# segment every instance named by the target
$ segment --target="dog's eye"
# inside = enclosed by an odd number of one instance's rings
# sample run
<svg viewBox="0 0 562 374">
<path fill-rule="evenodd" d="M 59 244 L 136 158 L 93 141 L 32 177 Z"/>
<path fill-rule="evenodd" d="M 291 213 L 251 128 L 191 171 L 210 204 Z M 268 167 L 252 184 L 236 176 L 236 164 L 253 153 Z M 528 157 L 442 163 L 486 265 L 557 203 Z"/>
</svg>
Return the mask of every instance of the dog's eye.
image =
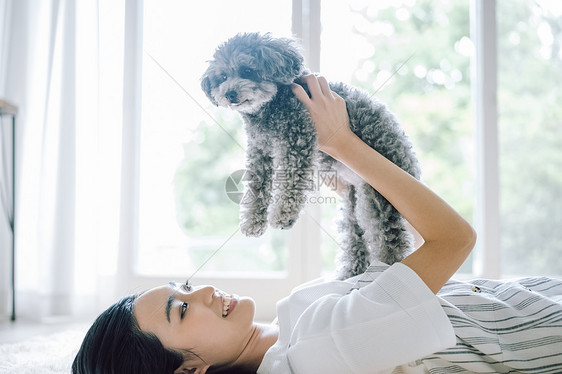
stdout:
<svg viewBox="0 0 562 374">
<path fill-rule="evenodd" d="M 227 80 L 228 77 L 227 76 L 225 73 L 223 73 L 217 76 L 217 82 L 220 83 L 221 83 Z"/>
<path fill-rule="evenodd" d="M 254 69 L 247 67 L 243 67 L 245 68 L 240 69 L 240 77 L 244 79 L 256 79 L 257 75 Z"/>
</svg>

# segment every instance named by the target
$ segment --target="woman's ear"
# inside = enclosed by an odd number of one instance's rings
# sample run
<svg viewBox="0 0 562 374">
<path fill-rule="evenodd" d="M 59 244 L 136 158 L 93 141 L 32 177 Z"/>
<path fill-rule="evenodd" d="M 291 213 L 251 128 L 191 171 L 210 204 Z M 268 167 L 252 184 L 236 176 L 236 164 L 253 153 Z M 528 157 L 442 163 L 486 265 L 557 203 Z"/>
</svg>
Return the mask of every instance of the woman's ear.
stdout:
<svg viewBox="0 0 562 374">
<path fill-rule="evenodd" d="M 174 374 L 205 374 L 210 367 L 210 365 L 207 365 L 202 367 L 194 368 L 189 365 L 185 362 L 179 368 L 174 371 Z"/>
<path fill-rule="evenodd" d="M 174 374 L 192 374 L 194 373 L 196 369 L 192 368 L 189 368 L 186 362 L 184 362 L 179 368 L 174 371 Z"/>
<path fill-rule="evenodd" d="M 195 372 L 194 370 L 193 374 L 205 374 L 210 367 L 210 365 L 208 365 L 204 366 L 205 367 L 195 369 Z"/>
</svg>

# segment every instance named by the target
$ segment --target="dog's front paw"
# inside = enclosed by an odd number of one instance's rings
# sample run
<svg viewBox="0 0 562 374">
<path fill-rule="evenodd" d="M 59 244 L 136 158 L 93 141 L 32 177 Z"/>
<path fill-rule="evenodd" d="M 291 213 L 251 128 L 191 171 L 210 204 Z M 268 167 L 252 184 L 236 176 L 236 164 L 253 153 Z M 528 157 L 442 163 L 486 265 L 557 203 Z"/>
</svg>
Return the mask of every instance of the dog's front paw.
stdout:
<svg viewBox="0 0 562 374">
<path fill-rule="evenodd" d="M 242 219 L 240 225 L 240 229 L 243 235 L 250 237 L 258 237 L 264 234 L 267 228 L 267 220 L 255 216 L 246 219 Z"/>
<path fill-rule="evenodd" d="M 271 221 L 271 226 L 278 229 L 289 229 L 295 224 L 296 220 L 296 219 L 285 217 L 279 218 L 281 219 Z"/>
<path fill-rule="evenodd" d="M 298 217 L 299 213 L 301 207 L 293 203 L 291 199 L 287 198 L 277 202 L 274 206 L 270 208 L 268 219 L 272 227 L 279 229 L 290 229 L 295 223 Z"/>
</svg>

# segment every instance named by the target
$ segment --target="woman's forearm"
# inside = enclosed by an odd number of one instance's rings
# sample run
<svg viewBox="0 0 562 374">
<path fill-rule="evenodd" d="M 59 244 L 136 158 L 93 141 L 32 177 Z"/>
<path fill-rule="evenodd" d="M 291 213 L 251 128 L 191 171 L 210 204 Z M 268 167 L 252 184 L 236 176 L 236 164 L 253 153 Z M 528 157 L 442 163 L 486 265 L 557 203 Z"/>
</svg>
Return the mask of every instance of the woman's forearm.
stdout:
<svg viewBox="0 0 562 374">
<path fill-rule="evenodd" d="M 353 170 L 388 200 L 419 233 L 424 240 L 424 244 L 402 262 L 411 267 L 424 281 L 435 294 L 457 270 L 469 254 L 474 244 L 475 234 L 471 226 L 449 205 L 430 189 L 384 157 L 366 144 L 355 135 L 344 138 L 335 146 L 337 150 L 332 151 L 332 156 Z"/>
<path fill-rule="evenodd" d="M 295 95 L 307 106 L 318 133 L 318 144 L 320 149 L 343 163 L 355 172 L 387 199 L 422 236 L 424 242 L 418 249 L 402 262 L 412 268 L 424 281 L 435 294 L 456 271 L 469 254 L 475 243 L 475 234 L 473 229 L 459 214 L 437 195 L 422 183 L 384 157 L 365 143 L 350 130 L 345 101 L 331 90 L 323 77 L 308 76 L 303 78 L 306 82 L 311 94 L 310 98 L 300 86 L 294 85 Z"/>
<path fill-rule="evenodd" d="M 465 226 L 470 227 L 463 218 L 433 191 L 391 162 L 354 135 L 346 138 L 338 147 L 338 151 L 331 155 L 356 172 L 366 182 L 380 193 L 404 216 L 420 234 L 426 242 L 451 237 L 458 237 L 458 229 Z"/>
</svg>

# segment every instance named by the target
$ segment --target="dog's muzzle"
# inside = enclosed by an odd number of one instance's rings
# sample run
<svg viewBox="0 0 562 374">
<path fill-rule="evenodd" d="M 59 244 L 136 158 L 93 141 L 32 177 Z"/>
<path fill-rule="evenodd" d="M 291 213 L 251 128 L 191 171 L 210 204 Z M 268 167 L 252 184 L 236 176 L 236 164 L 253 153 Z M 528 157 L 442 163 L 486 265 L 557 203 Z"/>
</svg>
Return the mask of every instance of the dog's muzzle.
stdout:
<svg viewBox="0 0 562 374">
<path fill-rule="evenodd" d="M 225 93 L 225 95 L 226 99 L 232 104 L 239 104 L 237 91 L 231 90 Z"/>
</svg>

